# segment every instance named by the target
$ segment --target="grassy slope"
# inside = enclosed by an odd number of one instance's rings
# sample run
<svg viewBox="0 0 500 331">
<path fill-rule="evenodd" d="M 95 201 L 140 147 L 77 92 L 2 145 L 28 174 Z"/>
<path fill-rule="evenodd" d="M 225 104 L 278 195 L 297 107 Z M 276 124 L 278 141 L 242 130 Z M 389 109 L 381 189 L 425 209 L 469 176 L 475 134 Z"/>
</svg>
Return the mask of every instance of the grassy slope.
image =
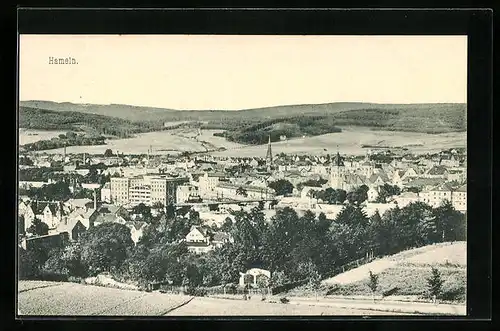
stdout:
<svg viewBox="0 0 500 331">
<path fill-rule="evenodd" d="M 465 302 L 466 282 L 466 245 L 463 241 L 458 243 L 427 246 L 403 252 L 381 259 L 396 263 L 382 271 L 376 272 L 379 276 L 379 289 L 377 293 L 380 294 L 395 287 L 400 288 L 395 295 L 424 297 L 427 290 L 427 279 L 431 274 L 431 266 L 439 270 L 444 281 L 443 288 L 455 301 Z M 372 295 L 368 285 L 368 273 L 364 265 L 357 269 L 363 269 L 364 277 L 347 284 L 332 285 L 324 284 L 321 291 L 323 295 L 327 293 L 331 295 L 366 296 Z M 315 294 L 306 286 L 302 286 L 287 292 L 288 296 L 311 296 Z M 356 269 L 352 269 L 346 273 L 355 273 Z"/>
<path fill-rule="evenodd" d="M 300 105 L 280 106 L 233 111 L 205 110 L 180 111 L 176 110 L 146 107 L 139 107 L 124 105 L 91 105 L 64 103 L 58 103 L 46 101 L 22 101 L 21 106 L 60 111 L 73 111 L 111 116 L 133 121 L 153 121 L 158 122 L 189 121 L 201 121 L 206 122 L 213 128 L 234 129 L 268 119 L 285 118 L 292 116 L 312 115 L 317 116 L 327 115 L 333 117 L 338 125 L 359 125 L 382 129 L 436 133 L 441 132 L 464 131 L 466 127 L 466 104 L 381 104 L 359 103 L 335 103 L 308 105 Z"/>
</svg>

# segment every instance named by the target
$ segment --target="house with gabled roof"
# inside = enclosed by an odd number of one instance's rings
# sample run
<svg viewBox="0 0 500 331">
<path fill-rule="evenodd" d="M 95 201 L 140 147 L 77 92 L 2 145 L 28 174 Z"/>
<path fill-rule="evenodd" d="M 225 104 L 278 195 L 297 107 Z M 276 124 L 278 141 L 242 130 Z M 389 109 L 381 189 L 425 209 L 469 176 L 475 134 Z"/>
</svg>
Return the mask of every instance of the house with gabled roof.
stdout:
<svg viewBox="0 0 500 331">
<path fill-rule="evenodd" d="M 447 183 L 443 183 L 432 188 L 428 190 L 422 191 L 420 194 L 422 203 L 424 202 L 433 207 L 438 207 L 445 201 L 452 202 L 452 194 L 453 188 Z"/>
<path fill-rule="evenodd" d="M 93 200 L 91 199 L 86 198 L 82 198 L 80 199 L 70 199 L 64 202 L 64 205 L 67 206 L 70 212 L 80 209 L 85 210 L 91 209 L 93 206 Z"/>
<path fill-rule="evenodd" d="M 220 231 L 218 231 L 213 233 L 211 242 L 212 246 L 216 247 L 220 247 L 227 243 L 232 243 L 235 241 L 234 240 L 230 234 L 226 232 Z"/>
<path fill-rule="evenodd" d="M 96 209 L 76 209 L 70 214 L 66 217 L 70 220 L 78 220 L 88 229 L 94 226 L 95 221 L 98 217 L 98 213 Z"/>
<path fill-rule="evenodd" d="M 23 217 L 23 225 L 24 229 L 22 230 L 26 231 L 32 224 L 35 218 L 35 214 L 32 208 L 32 207 L 31 203 L 27 202 L 21 201 L 18 207 L 18 215 Z"/>
<path fill-rule="evenodd" d="M 58 224 L 55 230 L 55 233 L 67 233 L 70 240 L 78 240 L 78 239 L 84 232 L 88 230 L 88 229 L 89 228 L 82 224 L 81 220 L 77 218 L 66 218 Z"/>
<path fill-rule="evenodd" d="M 189 251 L 196 253 L 205 253 L 212 250 L 213 248 L 210 242 L 210 230 L 208 227 L 200 226 L 192 226 L 189 233 L 185 236 L 185 242 Z"/>
<path fill-rule="evenodd" d="M 428 178 L 447 178 L 448 173 L 448 169 L 444 166 L 440 165 L 441 166 L 434 166 L 427 171 L 424 175 L 423 177 Z"/>
<path fill-rule="evenodd" d="M 146 222 L 140 221 L 130 221 L 125 223 L 125 227 L 126 226 L 130 229 L 132 241 L 136 244 L 139 242 L 143 234 L 143 232 L 148 225 Z"/>
<path fill-rule="evenodd" d="M 457 167 L 460 165 L 460 161 L 458 156 L 451 154 L 447 154 L 442 156 L 438 164 L 446 167 Z"/>
<path fill-rule="evenodd" d="M 124 207 L 110 204 L 102 204 L 97 210 L 97 215 L 94 220 L 94 226 L 96 226 L 103 223 L 110 222 L 125 224 L 127 219 L 129 219 L 130 215 L 128 211 Z"/>
<path fill-rule="evenodd" d="M 48 225 L 49 229 L 55 229 L 56 227 L 67 214 L 64 210 L 62 202 L 45 202 L 35 201 L 34 204 L 34 209 L 35 217 L 39 218 L 40 220 Z"/>
<path fill-rule="evenodd" d="M 409 192 L 404 192 L 399 195 L 393 197 L 392 200 L 393 201 L 401 208 L 405 207 L 406 206 L 411 203 L 419 202 L 421 200 L 420 197 L 419 193 Z"/>
</svg>

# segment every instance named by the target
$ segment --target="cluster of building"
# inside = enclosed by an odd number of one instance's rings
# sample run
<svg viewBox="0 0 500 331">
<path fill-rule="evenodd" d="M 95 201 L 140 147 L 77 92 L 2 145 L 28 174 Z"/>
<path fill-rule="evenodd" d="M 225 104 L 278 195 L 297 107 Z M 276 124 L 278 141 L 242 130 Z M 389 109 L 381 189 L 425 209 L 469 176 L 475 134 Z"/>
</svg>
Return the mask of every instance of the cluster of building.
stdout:
<svg viewBox="0 0 500 331">
<path fill-rule="evenodd" d="M 331 205 L 314 198 L 310 191 L 330 188 L 351 192 L 365 184 L 368 188 L 368 199 L 364 205 L 368 214 L 420 201 L 436 207 L 446 200 L 450 201 L 456 210 L 467 213 L 466 155 L 463 151 L 453 150 L 432 155 L 416 156 L 410 154 L 392 157 L 392 162 L 375 162 L 371 152 L 364 157 L 342 157 L 339 152 L 334 155 L 272 155 L 270 142 L 266 158 L 215 157 L 211 156 L 193 157 L 131 156 L 120 155 L 111 157 L 91 156 L 30 155 L 34 160 L 33 167 L 63 165 L 63 172 L 83 174 L 87 170 L 85 166 L 100 164 L 99 173 L 111 175 L 110 181 L 102 185 L 95 183 L 87 183 L 88 188 L 95 190 L 94 201 L 87 199 L 72 199 L 68 201 L 20 201 L 18 209 L 24 220 L 23 229 L 28 229 L 36 216 L 49 226 L 49 234 L 67 233 L 70 239 L 75 239 L 88 228 L 106 222 L 115 222 L 127 225 L 131 230 L 134 241 L 138 241 L 147 224 L 133 219 L 131 212 L 134 206 L 141 204 L 157 208 L 165 208 L 169 205 L 189 206 L 200 214 L 204 226 L 192 228 L 185 240 L 190 250 L 199 253 L 207 252 L 224 243 L 232 240 L 229 235 L 211 230 L 214 225 L 219 226 L 227 219 L 232 219 L 231 210 L 252 209 L 258 202 L 265 204 L 265 217 L 270 220 L 278 208 L 292 207 L 299 212 L 309 210 L 334 218 L 342 209 L 344 205 Z M 296 187 L 288 196 L 279 196 L 268 184 L 284 178 Z M 386 203 L 377 203 L 380 187 L 387 184 L 399 187 L 402 193 L 388 198 Z M 327 179 L 322 187 L 303 186 L 304 181 Z M 47 183 L 23 181 L 19 187 L 41 186 Z"/>
</svg>

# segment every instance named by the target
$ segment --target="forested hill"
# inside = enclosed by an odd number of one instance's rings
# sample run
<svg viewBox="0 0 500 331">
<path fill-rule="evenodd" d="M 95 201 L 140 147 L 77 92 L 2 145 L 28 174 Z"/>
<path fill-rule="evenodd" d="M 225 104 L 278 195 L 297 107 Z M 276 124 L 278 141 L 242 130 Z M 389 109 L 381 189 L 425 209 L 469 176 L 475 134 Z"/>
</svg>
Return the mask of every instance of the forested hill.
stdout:
<svg viewBox="0 0 500 331">
<path fill-rule="evenodd" d="M 63 112 L 72 112 L 110 116 L 133 122 L 149 122 L 148 126 L 163 125 L 163 122 L 190 121 L 200 121 L 207 128 L 235 130 L 244 127 L 257 124 L 263 121 L 303 116 L 326 116 L 338 126 L 346 125 L 371 127 L 377 129 L 437 133 L 460 131 L 466 131 L 466 104 L 441 103 L 427 104 L 383 104 L 361 103 L 336 103 L 281 106 L 230 111 L 214 110 L 199 110 L 183 111 L 168 109 L 111 104 L 105 105 L 58 103 L 47 101 L 22 101 L 20 106 Z"/>
<path fill-rule="evenodd" d="M 61 112 L 20 106 L 19 111 L 19 127 L 29 129 L 52 130 L 84 131 L 88 133 L 104 134 L 109 135 L 123 137 L 130 134 L 155 130 L 159 129 L 161 125 L 156 126 L 150 123 L 142 122 L 133 122 L 119 118 L 94 114 L 87 114 L 73 111 Z"/>
</svg>

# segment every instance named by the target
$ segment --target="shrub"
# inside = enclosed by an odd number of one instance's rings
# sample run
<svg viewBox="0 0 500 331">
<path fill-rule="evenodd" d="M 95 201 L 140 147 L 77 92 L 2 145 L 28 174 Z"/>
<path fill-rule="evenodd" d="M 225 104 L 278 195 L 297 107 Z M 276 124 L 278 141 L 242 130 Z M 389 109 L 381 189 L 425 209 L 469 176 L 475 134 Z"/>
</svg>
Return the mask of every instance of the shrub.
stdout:
<svg viewBox="0 0 500 331">
<path fill-rule="evenodd" d="M 80 284 L 84 283 L 84 279 L 80 277 L 70 276 L 68 278 L 68 282 L 76 283 Z"/>
<path fill-rule="evenodd" d="M 288 303 L 289 301 L 290 300 L 285 297 L 281 297 L 283 298 L 280 298 L 280 302 L 284 304 Z"/>
<path fill-rule="evenodd" d="M 184 294 L 189 295 L 200 297 L 203 297 L 207 295 L 207 291 L 205 288 L 199 287 L 188 287 L 184 292 Z"/>
</svg>

